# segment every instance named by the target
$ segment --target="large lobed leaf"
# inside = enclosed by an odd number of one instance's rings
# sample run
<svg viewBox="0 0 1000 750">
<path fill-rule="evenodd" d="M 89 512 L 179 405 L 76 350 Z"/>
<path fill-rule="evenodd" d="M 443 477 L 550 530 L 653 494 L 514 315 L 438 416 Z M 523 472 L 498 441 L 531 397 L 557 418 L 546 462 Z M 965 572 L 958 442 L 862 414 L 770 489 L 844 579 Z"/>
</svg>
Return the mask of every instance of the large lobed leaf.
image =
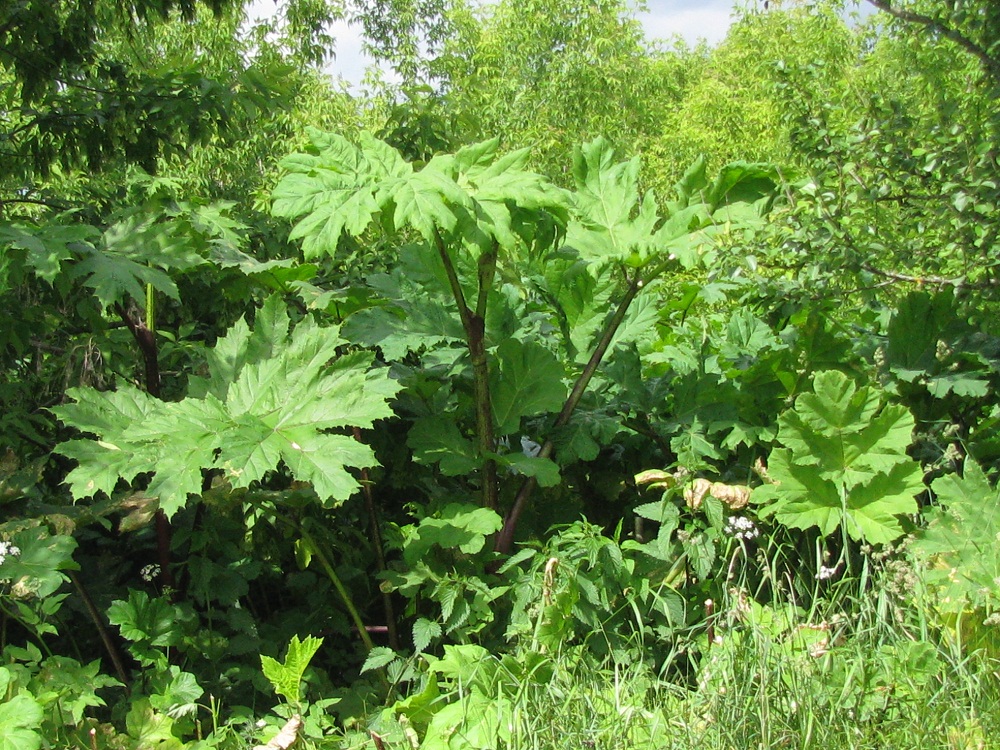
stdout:
<svg viewBox="0 0 1000 750">
<path fill-rule="evenodd" d="M 889 542 L 904 533 L 898 516 L 918 511 L 915 496 L 924 489 L 920 466 L 906 454 L 915 421 L 906 409 L 895 405 L 881 407 L 878 395 L 869 388 L 859 388 L 845 375 L 835 370 L 815 374 L 812 393 L 800 396 L 794 408 L 780 415 L 778 441 L 781 447 L 771 452 L 767 471 L 773 483 L 755 489 L 752 499 L 762 505 L 761 516 L 773 515 L 780 523 L 796 528 L 818 527 L 823 534 L 831 534 L 841 525 L 852 538 L 877 543 Z"/>
<path fill-rule="evenodd" d="M 440 235 L 460 237 L 473 244 L 483 246 L 493 241 L 507 248 L 519 239 L 512 225 L 512 209 L 544 211 L 560 216 L 566 212 L 566 195 L 536 174 L 525 169 L 526 152 L 497 156 L 497 139 L 465 147 L 454 154 L 439 154 L 417 171 L 390 146 L 365 133 L 356 146 L 340 136 L 312 130 L 310 134 L 312 145 L 309 153 L 289 156 L 280 164 L 287 172 L 272 192 L 272 214 L 297 220 L 290 238 L 303 240 L 303 252 L 307 258 L 334 253 L 342 235 L 361 235 L 373 221 L 381 221 L 393 230 L 412 228 L 427 242 L 433 242 Z"/>
<path fill-rule="evenodd" d="M 929 522 L 912 545 L 913 552 L 928 566 L 924 576 L 935 593 L 938 606 L 945 611 L 960 612 L 969 607 L 995 607 L 1000 600 L 1000 550 L 997 543 L 1000 538 L 1000 489 L 992 486 L 980 466 L 972 458 L 966 458 L 961 476 L 953 474 L 937 478 L 931 485 L 938 504 L 926 510 Z"/>
<path fill-rule="evenodd" d="M 322 328 L 307 318 L 289 335 L 287 310 L 277 297 L 269 299 L 258 313 L 253 331 L 242 321 L 234 326 L 209 355 L 209 378 L 193 383 L 188 397 L 178 402 L 160 402 L 129 386 L 111 394 L 76 388 L 69 393 L 76 402 L 54 409 L 62 421 L 97 436 L 97 440 L 72 440 L 56 449 L 79 462 L 67 479 L 76 499 L 113 491 L 119 480 L 132 481 L 140 473 L 152 473 L 147 493 L 158 498 L 168 516 L 183 506 L 189 495 L 201 493 L 202 469 L 221 468 L 234 487 L 247 487 L 283 462 L 295 477 L 311 483 L 323 502 L 344 501 L 358 486 L 348 467 L 369 467 L 376 463 L 371 449 L 347 436 L 328 431 L 353 426 L 366 427 L 392 414 L 388 403 L 399 389 L 384 369 L 371 369 L 373 355 L 362 352 L 339 357 L 337 350 L 346 343 L 335 328 Z"/>
</svg>

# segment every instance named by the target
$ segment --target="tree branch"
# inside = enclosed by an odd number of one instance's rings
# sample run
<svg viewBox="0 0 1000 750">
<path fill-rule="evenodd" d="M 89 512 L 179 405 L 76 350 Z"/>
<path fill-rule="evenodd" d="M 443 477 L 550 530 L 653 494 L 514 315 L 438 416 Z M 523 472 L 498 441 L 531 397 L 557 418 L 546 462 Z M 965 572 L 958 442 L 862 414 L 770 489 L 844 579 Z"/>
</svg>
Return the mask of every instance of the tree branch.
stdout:
<svg viewBox="0 0 1000 750">
<path fill-rule="evenodd" d="M 919 285 L 944 286 L 950 286 L 957 290 L 962 289 L 989 290 L 1000 287 L 1000 279 L 990 279 L 979 282 L 971 282 L 965 277 L 948 278 L 937 276 L 915 276 L 879 269 L 867 263 L 863 263 L 860 268 L 871 273 L 893 281 L 912 283 Z"/>
<path fill-rule="evenodd" d="M 1000 86 L 1000 59 L 995 58 L 984 48 L 957 30 L 945 24 L 942 20 L 891 5 L 890 0 L 867 0 L 870 4 L 900 20 L 925 26 L 954 42 L 976 57 L 996 83 Z"/>
</svg>

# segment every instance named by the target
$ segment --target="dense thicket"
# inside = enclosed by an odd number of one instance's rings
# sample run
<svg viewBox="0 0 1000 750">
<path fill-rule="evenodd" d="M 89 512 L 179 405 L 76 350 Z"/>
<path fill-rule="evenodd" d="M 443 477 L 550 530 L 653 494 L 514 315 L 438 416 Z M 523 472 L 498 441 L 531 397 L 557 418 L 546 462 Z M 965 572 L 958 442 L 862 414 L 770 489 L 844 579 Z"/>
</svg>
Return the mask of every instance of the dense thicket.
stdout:
<svg viewBox="0 0 1000 750">
<path fill-rule="evenodd" d="M 0 335 L 0 745 L 27 750 L 64 745 L 110 748 L 357 746 L 467 747 L 848 745 L 979 747 L 1000 728 L 995 685 L 1000 363 L 997 147 L 1000 124 L 1000 13 L 989 0 L 883 2 L 861 23 L 839 1 L 772 3 L 742 11 L 719 46 L 647 40 L 624 2 L 288 2 L 272 21 L 251 26 L 242 2 L 0 2 L 0 305 L 6 313 Z M 331 21 L 352 18 L 374 56 L 392 69 L 357 96 L 330 83 Z"/>
</svg>

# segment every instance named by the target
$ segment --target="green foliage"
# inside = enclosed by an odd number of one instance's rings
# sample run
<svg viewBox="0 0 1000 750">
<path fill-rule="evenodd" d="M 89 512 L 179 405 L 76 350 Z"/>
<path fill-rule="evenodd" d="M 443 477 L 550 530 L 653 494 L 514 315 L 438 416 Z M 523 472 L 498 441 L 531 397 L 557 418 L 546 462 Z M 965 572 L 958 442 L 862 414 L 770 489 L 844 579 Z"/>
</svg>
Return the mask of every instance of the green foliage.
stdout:
<svg viewBox="0 0 1000 750">
<path fill-rule="evenodd" d="M 283 663 L 266 656 L 261 656 L 261 663 L 264 675 L 272 685 L 275 691 L 290 703 L 296 705 L 301 704 L 300 684 L 304 674 L 315 654 L 323 643 L 323 638 L 308 637 L 302 642 L 296 635 L 289 643 L 285 659 Z"/>
<path fill-rule="evenodd" d="M 4 549 L 15 548 L 19 550 L 18 554 L 8 553 L 0 557 L 0 581 L 10 586 L 19 599 L 35 598 L 42 599 L 52 596 L 68 579 L 63 570 L 78 570 L 79 566 L 71 559 L 77 546 L 76 540 L 72 536 L 51 533 L 44 527 L 37 526 L 13 532 L 4 543 Z"/>
<path fill-rule="evenodd" d="M 361 235 L 377 215 L 391 231 L 412 227 L 427 243 L 433 243 L 438 232 L 455 233 L 478 246 L 493 240 L 507 248 L 515 242 L 517 229 L 508 202 L 527 209 L 562 210 L 565 202 L 560 192 L 549 187 L 536 175 L 524 170 L 526 151 L 497 157 L 497 140 L 469 146 L 451 155 L 440 155 L 431 159 L 422 169 L 415 170 L 395 149 L 365 133 L 356 147 L 340 135 L 311 131 L 311 151 L 285 158 L 280 165 L 289 173 L 274 187 L 272 212 L 279 217 L 302 218 L 294 228 L 290 239 L 303 239 L 303 249 L 307 258 L 335 252 L 342 233 Z"/>
<path fill-rule="evenodd" d="M 423 596 L 435 602 L 439 610 L 434 620 L 419 618 L 413 628 L 414 643 L 418 651 L 424 651 L 432 639 L 438 638 L 442 633 L 467 636 L 477 633 L 494 621 L 496 613 L 492 603 L 506 592 L 506 587 L 497 586 L 481 573 L 486 541 L 502 527 L 502 518 L 494 511 L 468 504 L 450 503 L 436 513 L 425 517 L 418 523 L 402 527 L 402 551 L 404 567 L 400 570 L 390 569 L 382 574 L 384 585 L 413 601 Z M 369 655 L 371 664 L 388 663 L 395 656 L 382 651 L 380 655 Z"/>
<path fill-rule="evenodd" d="M 986 395 L 989 385 L 982 368 L 990 362 L 974 349 L 974 329 L 961 316 L 961 311 L 956 307 L 953 293 L 949 290 L 932 296 L 921 292 L 911 293 L 901 300 L 888 326 L 885 364 L 893 376 L 906 383 L 916 383 L 923 386 L 933 398 L 944 398 L 951 394 L 961 397 L 981 397 Z"/>
<path fill-rule="evenodd" d="M 532 342 L 522 342 L 513 338 L 501 343 L 496 350 L 496 367 L 492 369 L 490 388 L 497 434 L 508 435 L 518 432 L 522 418 L 558 411 L 564 403 L 567 393 L 563 380 L 563 368 L 553 353 L 543 345 Z"/>
<path fill-rule="evenodd" d="M 130 649 L 134 657 L 143 665 L 149 667 L 166 668 L 164 653 L 171 648 L 176 648 L 182 644 L 187 630 L 183 610 L 162 597 L 151 598 L 143 591 L 130 590 L 128 601 L 118 600 L 112 603 L 107 612 L 110 623 L 119 627 L 122 637 L 131 642 Z"/>
<path fill-rule="evenodd" d="M 772 451 L 768 465 L 769 483 L 753 491 L 753 501 L 761 506 L 760 514 L 794 528 L 818 527 L 821 534 L 830 536 L 839 526 L 851 538 L 877 543 L 891 542 L 904 532 L 899 516 L 917 511 L 915 497 L 923 488 L 920 466 L 906 455 L 914 427 L 913 419 L 903 406 L 881 405 L 878 393 L 870 387 L 858 388 L 848 376 L 835 370 L 818 373 L 813 380 L 813 392 L 800 395 L 794 408 L 779 416 L 778 443 L 783 446 Z"/>
<path fill-rule="evenodd" d="M 37 750 L 42 746 L 43 736 L 36 730 L 40 729 L 43 714 L 42 709 L 34 698 L 29 694 L 19 692 L 9 698 L 10 672 L 5 668 L 0 668 L 0 691 L 5 696 L 0 708 L 0 745 L 5 750 Z"/>
<path fill-rule="evenodd" d="M 131 387 L 105 394 L 79 389 L 71 392 L 77 403 L 56 408 L 57 415 L 66 423 L 97 436 L 97 441 L 75 440 L 62 444 L 58 451 L 80 462 L 68 478 L 74 497 L 83 498 L 102 492 L 111 495 L 120 478 L 131 483 L 140 472 L 156 471 L 146 493 L 159 499 L 160 507 L 170 516 L 186 504 L 188 496 L 202 493 L 202 469 L 219 468 L 234 487 L 248 487 L 283 462 L 295 477 L 312 483 L 323 504 L 345 501 L 358 485 L 345 466 L 374 466 L 375 460 L 369 448 L 347 436 L 327 433 L 329 429 L 351 426 L 370 426 L 375 420 L 391 416 L 388 402 L 398 389 L 383 370 L 371 370 L 372 356 L 360 352 L 337 358 L 337 349 L 344 344 L 335 329 L 323 328 L 306 318 L 289 334 L 289 319 L 284 305 L 273 296 L 258 313 L 253 331 L 242 321 L 220 340 L 208 358 L 208 377 L 192 383 L 189 396 L 180 402 L 163 403 Z M 177 451 L 176 440 L 183 440 L 186 449 Z"/>
<path fill-rule="evenodd" d="M 898 23 L 854 29 L 834 1 L 746 12 L 718 49 L 647 46 L 621 1 L 503 3 L 479 10 L 445 2 L 295 0 L 279 18 L 238 34 L 238 13 L 212 20 L 204 13 L 135 22 L 103 0 L 75 17 L 68 3 L 0 12 L 8 158 L 0 172 L 0 303 L 10 314 L 0 336 L 0 439 L 12 449 L 0 458 L 0 631 L 3 641 L 0 735 L 8 746 L 130 748 L 397 746 L 452 747 L 981 747 L 1000 730 L 995 672 L 995 472 L 997 468 L 996 183 L 993 17 L 979 0 L 946 11 L 925 0 L 892 3 Z M 375 100 L 331 92 L 309 66 L 329 52 L 327 21 L 342 16 L 364 20 L 379 54 L 404 72 L 407 103 L 385 85 Z M 36 35 L 37 81 L 8 58 Z M 416 31 L 429 23 L 439 59 L 420 61 Z M 916 567 L 890 543 L 912 528 Z M 77 59 L 52 47 L 84 33 Z M 387 142 L 358 131 L 373 122 Z"/>
<path fill-rule="evenodd" d="M 943 612 L 960 613 L 966 610 L 995 610 L 1000 602 L 1000 557 L 997 553 L 997 536 L 1000 532 L 1000 491 L 993 487 L 977 462 L 967 457 L 961 475 L 951 474 L 935 479 L 931 486 L 937 503 L 925 511 L 928 521 L 927 529 L 922 529 L 911 548 L 926 567 L 923 577 L 932 590 L 936 606 Z"/>
</svg>

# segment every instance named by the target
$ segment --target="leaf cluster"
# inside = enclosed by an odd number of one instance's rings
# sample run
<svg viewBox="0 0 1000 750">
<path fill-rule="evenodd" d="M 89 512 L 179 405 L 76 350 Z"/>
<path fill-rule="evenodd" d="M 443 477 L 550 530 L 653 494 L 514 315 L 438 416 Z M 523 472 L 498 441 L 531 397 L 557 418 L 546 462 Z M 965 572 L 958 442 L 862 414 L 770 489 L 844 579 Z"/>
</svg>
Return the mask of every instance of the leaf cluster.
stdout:
<svg viewBox="0 0 1000 750">
<path fill-rule="evenodd" d="M 59 452 L 80 462 L 67 479 L 75 498 L 89 497 L 101 492 L 111 495 L 121 478 L 128 482 L 156 467 L 146 493 L 159 499 L 160 507 L 169 517 L 186 504 L 189 495 L 199 495 L 203 489 L 202 469 L 218 469 L 234 488 L 247 488 L 283 463 L 295 477 L 311 482 L 324 504 L 344 501 L 357 487 L 357 481 L 346 468 L 372 466 L 375 462 L 371 449 L 348 436 L 329 432 L 351 426 L 370 427 L 374 421 L 392 415 L 388 403 L 398 389 L 383 370 L 371 370 L 373 355 L 361 352 L 339 356 L 338 349 L 345 344 L 334 328 L 322 328 L 306 318 L 289 334 L 289 318 L 284 305 L 273 296 L 257 314 L 254 330 L 241 320 L 207 355 L 208 376 L 192 382 L 187 398 L 177 402 L 162 402 L 128 385 L 109 395 L 77 388 L 69 392 L 76 402 L 53 410 L 65 423 L 97 436 L 97 441 L 78 439 L 61 444 Z"/>
</svg>

